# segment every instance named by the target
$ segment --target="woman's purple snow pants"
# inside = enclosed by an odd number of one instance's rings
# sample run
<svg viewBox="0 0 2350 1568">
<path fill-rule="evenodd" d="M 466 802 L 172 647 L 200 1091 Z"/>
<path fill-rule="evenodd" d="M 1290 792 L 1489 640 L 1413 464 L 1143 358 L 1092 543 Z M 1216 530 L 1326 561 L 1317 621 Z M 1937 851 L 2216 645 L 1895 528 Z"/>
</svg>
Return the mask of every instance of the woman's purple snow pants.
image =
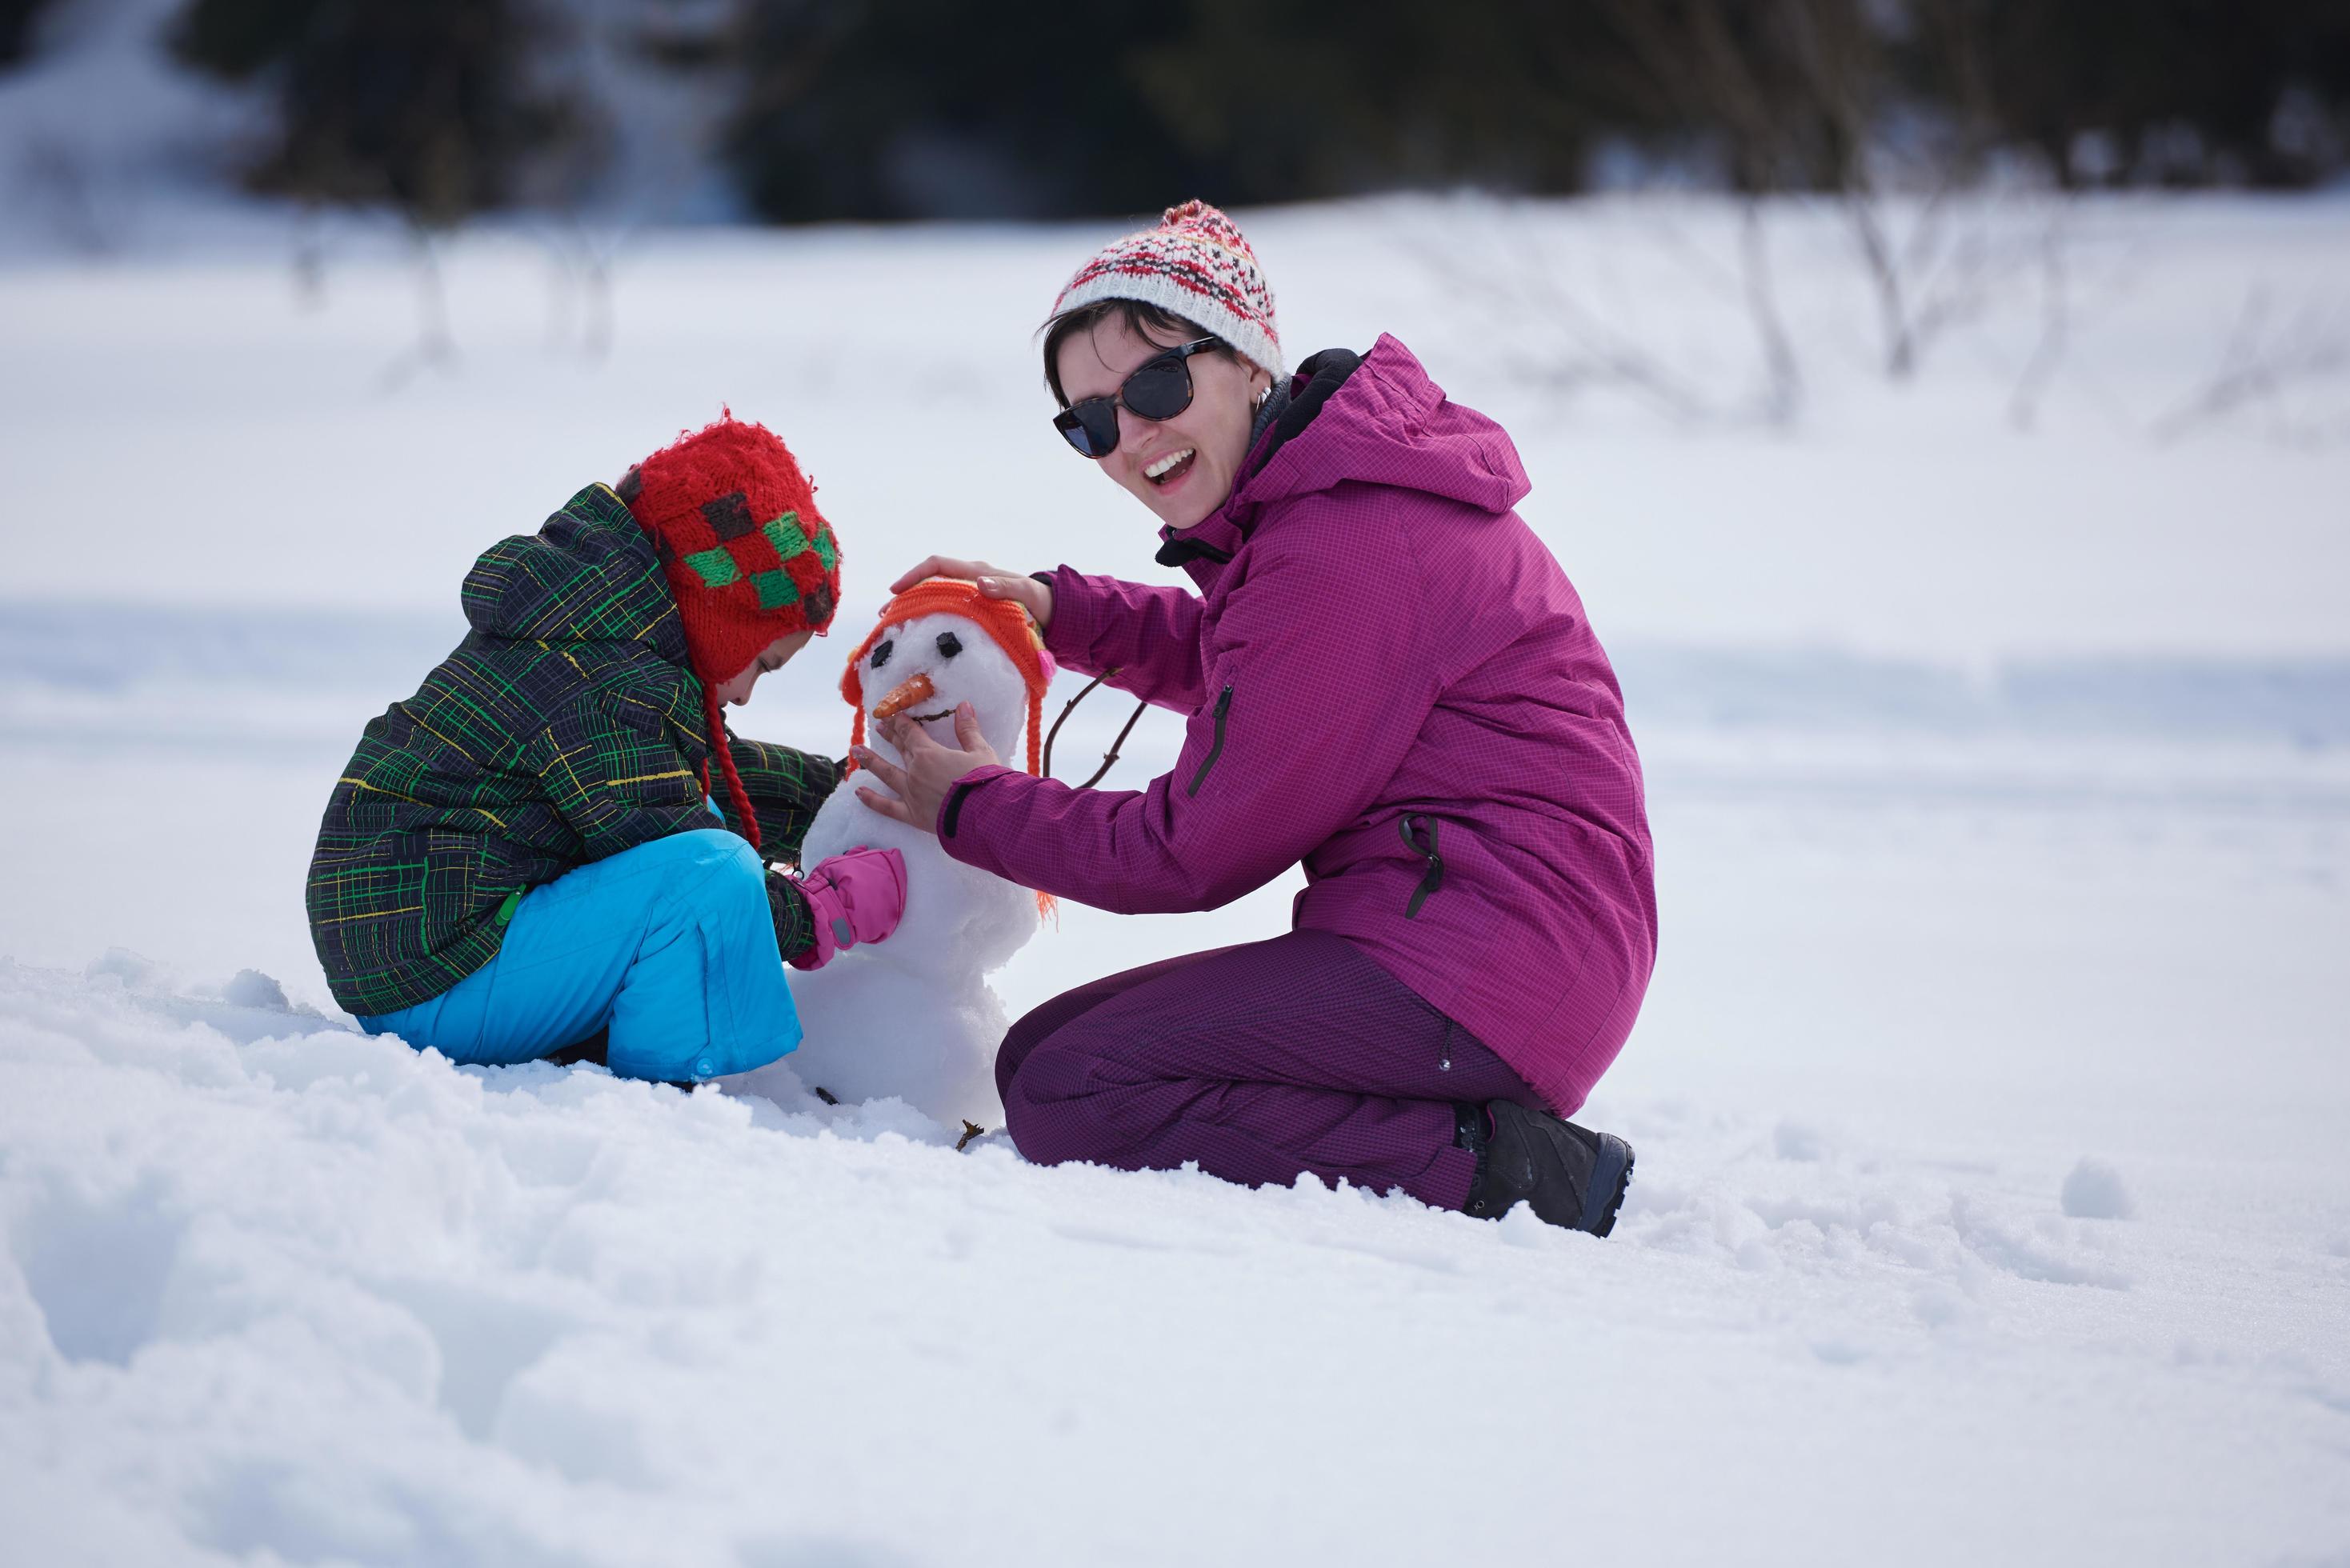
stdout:
<svg viewBox="0 0 2350 1568">
<path fill-rule="evenodd" d="M 1260 942 L 1184 956 L 1103 978 L 1047 1001 L 1010 1028 L 995 1064 L 1009 1133 L 1024 1156 L 1045 1165 L 1078 1159 L 1126 1169 L 1173 1168 L 1193 1160 L 1207 1173 L 1246 1185 L 1291 1184 L 1302 1171 L 1380 1191 L 1399 1189 L 1435 1207 L 1461 1209 L 1474 1174 L 1473 1157 L 1455 1145 L 1455 1103 L 1503 1098 L 1541 1108 L 1541 1098 L 1496 1054 L 1339 936 L 1305 929 Z"/>
</svg>

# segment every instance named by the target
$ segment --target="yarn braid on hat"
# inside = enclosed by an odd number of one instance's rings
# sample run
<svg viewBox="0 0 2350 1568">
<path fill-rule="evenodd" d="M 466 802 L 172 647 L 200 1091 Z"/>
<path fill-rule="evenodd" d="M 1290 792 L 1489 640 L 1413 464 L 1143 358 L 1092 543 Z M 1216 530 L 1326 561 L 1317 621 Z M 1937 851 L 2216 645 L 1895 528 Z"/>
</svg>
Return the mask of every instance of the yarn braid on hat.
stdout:
<svg viewBox="0 0 2350 1568">
<path fill-rule="evenodd" d="M 838 604 L 840 552 L 834 533 L 814 504 L 814 488 L 784 442 L 763 425 L 736 420 L 725 409 L 720 420 L 656 452 L 631 469 L 616 490 L 651 542 L 678 610 L 692 672 L 702 685 L 708 737 L 743 836 L 756 847 L 762 844 L 756 817 L 728 744 L 717 687 L 746 670 L 773 641 L 805 630 L 824 633 Z"/>
<path fill-rule="evenodd" d="M 1025 761 L 1028 774 L 1041 776 L 1042 701 L 1056 668 L 1033 620 L 1016 601 L 985 597 L 973 582 L 932 576 L 894 597 L 883 608 L 873 628 L 850 655 L 840 684 L 841 695 L 853 708 L 852 746 L 864 745 L 867 732 L 861 674 L 864 659 L 889 628 L 931 614 L 950 614 L 977 624 L 1003 649 L 1023 679 L 1026 692 Z M 1051 916 L 1057 907 L 1050 894 L 1036 893 L 1040 914 Z M 852 753 L 850 770 L 857 766 Z"/>
<path fill-rule="evenodd" d="M 1226 213 L 1201 200 L 1167 208 L 1158 227 L 1124 236 L 1105 247 L 1078 268 L 1054 303 L 1047 322 L 1104 300 L 1126 299 L 1148 303 L 1195 322 L 1280 380 L 1285 374 L 1272 292 L 1252 246 Z"/>
</svg>

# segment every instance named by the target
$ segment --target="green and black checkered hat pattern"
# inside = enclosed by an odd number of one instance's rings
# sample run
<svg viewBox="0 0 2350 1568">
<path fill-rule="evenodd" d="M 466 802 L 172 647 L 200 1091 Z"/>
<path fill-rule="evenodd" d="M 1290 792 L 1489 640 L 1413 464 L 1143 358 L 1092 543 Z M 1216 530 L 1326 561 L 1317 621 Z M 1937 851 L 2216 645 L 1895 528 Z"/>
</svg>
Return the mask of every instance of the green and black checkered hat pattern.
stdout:
<svg viewBox="0 0 2350 1568">
<path fill-rule="evenodd" d="M 521 896 L 577 867 L 664 836 L 713 826 L 705 791 L 712 755 L 703 685 L 691 670 L 678 608 L 650 541 L 613 490 L 597 484 L 578 493 L 535 535 L 512 536 L 484 553 L 463 588 L 470 635 L 406 698 L 370 722 L 328 802 L 306 889 L 313 940 L 338 1003 L 362 1017 L 394 1012 L 436 996 L 491 961 Z M 720 730 L 753 815 L 729 798 L 729 826 L 759 832 L 769 859 L 795 860 L 809 821 L 839 778 L 833 760 L 735 738 Z M 806 947 L 804 905 L 792 897 L 775 897 L 779 950 L 787 956 Z"/>
<path fill-rule="evenodd" d="M 618 491 L 651 540 L 677 602 L 692 667 L 706 683 L 720 684 L 744 670 L 770 643 L 788 634 L 827 628 L 839 598 L 839 551 L 836 538 L 815 505 L 813 487 L 783 441 L 762 426 L 729 416 L 650 455 L 630 471 Z"/>
</svg>

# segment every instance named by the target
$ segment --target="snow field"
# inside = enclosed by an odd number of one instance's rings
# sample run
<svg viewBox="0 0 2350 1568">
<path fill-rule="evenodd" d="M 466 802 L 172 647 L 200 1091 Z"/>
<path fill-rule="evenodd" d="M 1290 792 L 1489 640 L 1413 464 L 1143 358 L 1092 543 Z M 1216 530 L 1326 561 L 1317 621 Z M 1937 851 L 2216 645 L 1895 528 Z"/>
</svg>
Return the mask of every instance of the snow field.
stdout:
<svg viewBox="0 0 2350 1568">
<path fill-rule="evenodd" d="M 1525 516 L 1558 549 L 1609 639 L 1750 650 L 1807 648 L 1968 666 L 2041 654 L 2340 655 L 2339 583 L 2350 569 L 2338 499 L 2350 460 L 2350 384 L 2320 379 L 2164 445 L 2147 433 L 2222 363 L 2251 297 L 2273 300 L 2262 338 L 2350 337 L 2350 206 L 2336 201 L 2087 206 L 2073 220 L 2099 281 L 2031 437 L 2012 431 L 2005 411 L 2041 317 L 2028 278 L 2006 279 L 1908 387 L 1890 389 L 1875 374 L 1848 237 L 1830 215 L 1791 210 L 1777 219 L 1789 317 L 1812 366 L 1810 414 L 1792 430 L 1668 420 L 1620 388 L 1563 393 L 1548 379 L 1589 359 L 1588 332 L 1514 290 L 1530 244 L 1571 301 L 1736 408 L 1752 379 L 1751 332 L 1720 275 L 1734 235 L 1717 203 L 1656 199 L 1509 208 L 1404 202 L 1249 215 L 1293 356 L 1396 332 L 1453 394 L 1504 422 L 1534 478 Z M 616 347 L 604 360 L 582 355 L 547 248 L 528 227 L 460 241 L 442 260 L 455 360 L 414 369 L 417 276 L 387 234 L 330 227 L 318 291 L 296 288 L 283 221 L 256 217 L 94 266 L 28 256 L 0 285 L 0 337 L 19 373 L 0 386 L 0 415 L 26 515 L 67 515 L 100 483 L 167 485 L 172 504 L 110 508 L 111 565 L 97 570 L 67 531 L 39 530 L 17 542 L 16 591 L 27 597 L 443 612 L 485 534 L 515 529 L 725 404 L 775 427 L 803 457 L 844 545 L 849 624 L 876 612 L 889 577 L 935 547 L 1177 577 L 1149 562 L 1149 522 L 1053 436 L 1031 335 L 1070 265 L 1117 226 L 613 234 Z"/>
<path fill-rule="evenodd" d="M 298 303 L 274 219 L 236 213 L 95 268 L 19 255 L 0 275 L 0 451 L 12 486 L 0 670 L 0 1500 L 13 1556 L 30 1562 L 937 1563 L 1358 1562 L 1604 1553 L 1642 1562 L 2318 1563 L 2350 1549 L 2350 1162 L 2340 954 L 2350 950 L 2350 539 L 2339 524 L 2350 450 L 2298 436 L 2336 416 L 2321 386 L 2160 446 L 2146 428 L 2209 374 L 2251 288 L 2322 303 L 2350 244 L 2350 208 L 2214 202 L 2088 213 L 2106 279 L 2030 437 L 2003 421 L 2035 305 L 2004 293 L 1898 395 L 1878 387 L 1835 227 L 1791 214 L 1779 259 L 1814 400 L 1793 431 L 1664 420 L 1625 395 L 1556 396 L 1522 359 L 1575 347 L 1556 318 L 1494 330 L 1491 208 L 1410 202 L 1248 215 L 1295 353 L 1394 329 L 1456 395 L 1509 424 L 1536 481 L 1529 507 L 1618 656 L 1652 790 L 1664 937 L 1648 1009 L 1589 1115 L 1636 1142 L 1640 1176 L 1608 1243 L 1314 1186 L 1251 1194 L 1194 1175 L 1038 1169 L 902 1108 L 648 1089 L 588 1070 L 465 1071 L 355 1033 L 326 1006 L 297 894 L 319 807 L 359 725 L 454 639 L 454 587 L 474 553 L 719 404 L 772 422 L 808 461 L 848 559 L 844 625 L 868 624 L 890 574 L 935 549 L 1152 576 L 1145 521 L 1053 442 L 1025 334 L 1092 229 L 645 234 L 621 250 L 613 356 L 590 363 L 560 334 L 543 249 L 524 231 L 465 240 L 446 259 L 458 361 L 387 378 L 412 341 L 411 276 L 376 235 L 330 226 L 323 298 Z M 1623 202 L 1522 212 L 1579 298 L 1728 404 L 1752 381 L 1748 338 L 1714 276 L 1727 216 L 1703 203 Z M 1101 972 L 1285 926 L 1288 878 L 1219 913 L 1122 920 L 1069 906 L 993 981 L 1012 1013 Z M 743 730 L 815 746 L 846 742 L 834 643 L 764 682 Z M 1083 776 L 1125 713 L 1097 696 L 1064 732 L 1062 774 Z M 1111 783 L 1164 767 L 1176 721 L 1150 715 Z"/>
<path fill-rule="evenodd" d="M 1669 1561 L 2323 1561 L 2350 1528 L 2339 1459 L 2350 1418 L 2350 1223 L 2340 1137 L 2338 1019 L 2320 976 L 2345 935 L 2340 826 L 2170 812 L 2154 826 L 2059 809 L 1738 800 L 1662 792 L 1657 819 L 1680 848 L 1664 880 L 1679 933 L 1640 1041 L 1591 1108 L 1639 1147 L 1641 1172 L 1616 1238 L 1598 1245 L 1515 1219 L 1493 1227 L 1349 1191 L 1244 1192 L 1202 1178 L 1030 1168 L 992 1139 L 958 1156 L 944 1130 L 905 1110 L 679 1095 L 578 1070 L 462 1071 L 293 1010 L 257 975 L 194 986 L 120 954 L 80 972 L 0 971 L 2 1312 L 26 1512 L 60 1532 L 57 1561 L 103 1561 L 79 1498 L 174 1561 L 265 1548 L 293 1561 L 1190 1562 L 1242 1553 L 1414 1562 L 1458 1539 L 1463 1494 L 1496 1551 L 1585 1546 Z M 1036 987 L 1215 939 L 1071 909 Z M 2126 1182 L 2138 1219 L 2079 1218 L 2084 1166 Z"/>
<path fill-rule="evenodd" d="M 919 1118 L 646 1088 L 583 1070 L 464 1071 L 276 1009 L 190 998 L 123 964 L 89 977 L 0 972 L 7 1071 L 5 1320 L 11 1483 L 58 1562 L 139 1555 L 445 1562 L 1182 1562 L 1254 1552 L 1328 1560 L 1417 1561 L 1458 1538 L 1465 1494 L 1489 1548 L 1546 1551 L 1565 1540 L 1674 1561 L 1980 1557 L 2272 1561 L 2340 1539 L 2338 1449 L 2350 1389 L 2316 1320 L 2233 1323 L 2229 1302 L 2181 1303 L 2161 1276 L 2237 1250 L 2196 1227 L 2071 1220 L 2007 1171 L 1940 1169 L 1795 1122 L 1616 1100 L 1647 1171 L 1615 1242 L 1600 1245 L 1518 1219 L 1492 1226 L 1341 1189 L 1252 1194 L 1197 1177 L 1039 1170 L 985 1143 L 960 1156 Z M 2257 1264 L 2254 1280 L 2343 1304 L 2346 1260 L 2314 1246 Z"/>
</svg>

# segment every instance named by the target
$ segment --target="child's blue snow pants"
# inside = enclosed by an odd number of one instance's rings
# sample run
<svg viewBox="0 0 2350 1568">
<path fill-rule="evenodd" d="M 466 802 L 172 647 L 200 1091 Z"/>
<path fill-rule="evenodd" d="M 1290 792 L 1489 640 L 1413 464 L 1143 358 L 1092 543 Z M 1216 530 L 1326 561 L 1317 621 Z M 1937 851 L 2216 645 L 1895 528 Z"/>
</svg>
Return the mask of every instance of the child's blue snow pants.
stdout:
<svg viewBox="0 0 2350 1568">
<path fill-rule="evenodd" d="M 494 961 L 442 994 L 405 1010 L 359 1020 L 369 1033 L 395 1033 L 416 1048 L 431 1047 L 460 1064 L 504 1064 L 536 1060 L 608 1028 L 608 1065 L 617 1075 L 670 1082 L 698 1081 L 762 1066 L 795 1048 L 803 1033 L 785 980 L 759 855 L 738 834 L 716 828 L 675 834 L 588 864 L 527 893 L 518 903 Z"/>
</svg>

